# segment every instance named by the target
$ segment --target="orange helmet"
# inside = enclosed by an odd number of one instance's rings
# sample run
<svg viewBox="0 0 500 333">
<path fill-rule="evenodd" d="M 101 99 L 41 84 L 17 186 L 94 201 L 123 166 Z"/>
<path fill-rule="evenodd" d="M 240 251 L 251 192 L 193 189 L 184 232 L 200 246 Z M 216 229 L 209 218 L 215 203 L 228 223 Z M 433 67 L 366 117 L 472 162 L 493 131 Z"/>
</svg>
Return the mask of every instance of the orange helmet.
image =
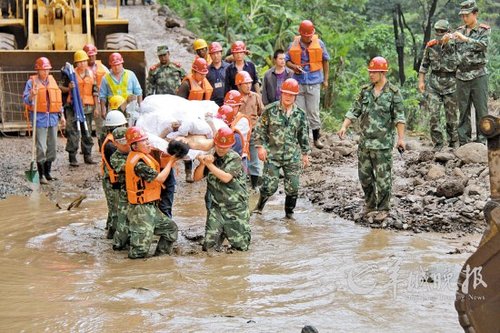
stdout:
<svg viewBox="0 0 500 333">
<path fill-rule="evenodd" d="M 315 32 L 315 28 L 313 24 L 310 20 L 303 20 L 300 25 L 299 28 L 299 34 L 302 36 L 309 37 L 313 36 Z"/>
<path fill-rule="evenodd" d="M 140 128 L 135 126 L 127 129 L 125 136 L 126 140 L 129 145 L 136 142 L 142 141 L 148 139 L 148 137 L 146 133 Z"/>
<path fill-rule="evenodd" d="M 222 105 L 218 110 L 216 117 L 216 118 L 221 119 L 228 125 L 231 124 L 235 117 L 237 112 L 236 113 L 230 105 Z"/>
<path fill-rule="evenodd" d="M 90 44 L 86 44 L 83 48 L 83 49 L 87 54 L 89 57 L 92 56 L 97 55 L 97 49 L 94 45 Z"/>
<path fill-rule="evenodd" d="M 235 79 L 235 83 L 237 86 L 244 83 L 252 83 L 253 81 L 253 80 L 250 75 L 247 71 L 240 71 L 236 74 Z"/>
<path fill-rule="evenodd" d="M 245 43 L 242 41 L 235 41 L 231 46 L 231 53 L 240 53 L 245 52 L 247 51 Z"/>
<path fill-rule="evenodd" d="M 241 93 L 237 90 L 231 90 L 227 92 L 224 99 L 224 104 L 227 105 L 232 106 L 230 107 L 242 105 L 242 100 L 241 102 L 242 97 Z"/>
<path fill-rule="evenodd" d="M 385 58 L 378 56 L 376 57 L 374 57 L 370 62 L 368 66 L 368 71 L 371 72 L 387 72 L 388 70 L 388 64 Z"/>
<path fill-rule="evenodd" d="M 223 49 L 222 48 L 221 44 L 217 42 L 212 42 L 209 47 L 209 53 L 211 54 L 217 52 L 222 52 Z"/>
<path fill-rule="evenodd" d="M 208 66 L 207 61 L 203 58 L 199 57 L 195 59 L 192 65 L 192 70 L 204 75 L 208 74 Z"/>
<path fill-rule="evenodd" d="M 230 128 L 223 127 L 218 130 L 214 138 L 214 143 L 217 147 L 222 148 L 227 148 L 231 147 L 235 144 L 235 140 L 234 133 Z"/>
<path fill-rule="evenodd" d="M 111 53 L 109 57 L 108 62 L 110 66 L 115 66 L 121 64 L 125 63 L 124 62 L 123 58 L 120 53 Z"/>
<path fill-rule="evenodd" d="M 292 78 L 288 78 L 290 79 L 287 79 L 282 83 L 281 90 L 282 93 L 285 93 L 293 95 L 298 95 L 299 93 L 299 86 L 298 81 Z"/>
<path fill-rule="evenodd" d="M 34 70 L 47 70 L 52 69 L 51 63 L 50 62 L 48 58 L 44 57 L 39 57 L 35 62 Z"/>
</svg>

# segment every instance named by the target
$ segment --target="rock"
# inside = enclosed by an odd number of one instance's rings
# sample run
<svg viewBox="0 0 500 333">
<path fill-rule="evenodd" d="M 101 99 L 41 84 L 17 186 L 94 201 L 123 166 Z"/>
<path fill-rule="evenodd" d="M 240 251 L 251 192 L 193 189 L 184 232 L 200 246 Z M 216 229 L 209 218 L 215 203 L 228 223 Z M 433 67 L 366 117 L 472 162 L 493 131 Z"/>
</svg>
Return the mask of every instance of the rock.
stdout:
<svg viewBox="0 0 500 333">
<path fill-rule="evenodd" d="M 185 26 L 185 22 L 183 20 L 173 17 L 167 17 L 165 20 L 165 27 L 169 29 L 172 28 L 179 27 L 183 27 Z"/>
<path fill-rule="evenodd" d="M 459 196 L 463 194 L 464 192 L 464 185 L 461 179 L 449 178 L 445 179 L 441 184 L 439 184 L 436 190 L 436 195 L 439 196 L 445 196 L 446 198 L 450 198 Z"/>
<path fill-rule="evenodd" d="M 445 169 L 443 166 L 439 165 L 432 165 L 428 171 L 426 177 L 427 179 L 432 180 L 436 180 L 441 178 L 445 176 Z"/>
<path fill-rule="evenodd" d="M 336 151 L 338 151 L 340 155 L 344 156 L 348 156 L 352 154 L 355 150 L 356 149 L 352 146 L 335 146 L 337 147 L 332 147 L 331 150 L 335 152 Z"/>
<path fill-rule="evenodd" d="M 469 180 L 469 179 L 460 168 L 457 167 L 453 169 L 452 176 L 456 176 L 461 178 L 462 180 L 463 185 L 466 186 Z"/>
<path fill-rule="evenodd" d="M 158 10 L 158 15 L 161 16 L 168 16 L 172 15 L 172 13 L 168 6 L 162 5 L 164 6 L 161 6 Z"/>
<path fill-rule="evenodd" d="M 480 173 L 479 178 L 484 178 L 489 176 L 489 170 L 488 168 L 484 168 L 486 169 L 484 170 Z"/>
<path fill-rule="evenodd" d="M 474 205 L 474 206 L 477 210 L 482 211 L 484 207 L 486 204 L 486 202 L 482 201 L 476 201 Z"/>
<path fill-rule="evenodd" d="M 455 155 L 466 164 L 471 163 L 487 163 L 488 161 L 487 148 L 484 144 L 472 142 L 464 145 L 460 147 L 455 150 Z"/>
<path fill-rule="evenodd" d="M 413 184 L 414 186 L 418 186 L 424 184 L 425 182 L 422 178 L 418 177 L 415 177 L 413 180 Z"/>
<path fill-rule="evenodd" d="M 435 161 L 443 163 L 445 163 L 455 158 L 455 156 L 453 153 L 449 152 L 445 152 L 441 151 L 442 152 L 437 152 L 434 157 Z"/>
<path fill-rule="evenodd" d="M 479 195 L 483 192 L 479 186 L 472 184 L 474 185 L 469 185 L 465 190 L 465 192 L 469 195 Z"/>
<path fill-rule="evenodd" d="M 432 151 L 428 150 L 423 150 L 425 151 L 420 152 L 418 159 L 418 161 L 419 163 L 428 161 L 432 161 L 434 158 L 434 154 Z"/>
</svg>

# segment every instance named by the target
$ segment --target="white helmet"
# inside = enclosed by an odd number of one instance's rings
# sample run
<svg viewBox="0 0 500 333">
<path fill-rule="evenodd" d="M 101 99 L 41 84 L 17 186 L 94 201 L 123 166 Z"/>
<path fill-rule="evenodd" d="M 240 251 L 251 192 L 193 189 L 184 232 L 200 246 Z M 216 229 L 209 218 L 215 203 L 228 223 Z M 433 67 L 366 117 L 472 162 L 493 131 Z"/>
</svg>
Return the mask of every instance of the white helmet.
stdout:
<svg viewBox="0 0 500 333">
<path fill-rule="evenodd" d="M 121 126 L 127 124 L 127 121 L 123 113 L 117 110 L 112 110 L 107 113 L 104 125 L 108 127 L 114 127 Z"/>
</svg>

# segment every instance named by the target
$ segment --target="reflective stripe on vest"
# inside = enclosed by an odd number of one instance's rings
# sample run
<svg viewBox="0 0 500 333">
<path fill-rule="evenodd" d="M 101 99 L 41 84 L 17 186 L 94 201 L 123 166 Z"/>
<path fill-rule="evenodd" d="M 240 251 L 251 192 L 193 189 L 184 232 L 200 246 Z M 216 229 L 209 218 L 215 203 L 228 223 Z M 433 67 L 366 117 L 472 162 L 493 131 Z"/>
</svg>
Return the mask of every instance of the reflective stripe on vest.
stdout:
<svg viewBox="0 0 500 333">
<path fill-rule="evenodd" d="M 115 144 L 114 139 L 112 134 L 110 132 L 106 137 L 101 147 L 101 158 L 102 156 L 101 171 L 103 176 L 105 175 L 104 168 L 106 168 L 107 174 L 109 177 L 111 184 L 115 184 L 118 180 L 118 176 L 114 169 L 111 166 L 107 160 L 104 153 L 106 144 L 109 142 L 113 143 L 114 146 Z"/>
<path fill-rule="evenodd" d="M 29 78 L 32 80 L 33 88 L 36 86 L 38 90 L 37 95 L 37 112 L 45 113 L 47 112 L 60 113 L 62 109 L 62 94 L 53 76 L 51 75 L 48 76 L 48 85 L 46 86 L 39 80 L 38 75 L 34 75 Z M 31 105 L 27 105 L 28 110 L 33 111 L 34 107 Z"/>
<path fill-rule="evenodd" d="M 213 90 L 212 86 L 211 85 L 207 79 L 205 77 L 204 79 L 201 86 L 193 78 L 192 74 L 190 74 L 185 77 L 183 81 L 185 80 L 189 80 L 190 88 L 189 97 L 188 95 L 188 100 L 210 100 Z"/>
<path fill-rule="evenodd" d="M 141 160 L 149 166 L 158 172 L 160 172 L 160 167 L 158 162 L 151 156 L 143 153 L 131 151 L 128 156 L 125 167 L 125 172 L 127 197 L 130 204 L 142 204 L 160 200 L 161 185 L 158 181 L 148 182 L 144 181 L 141 177 L 137 176 L 134 169 L 137 164 Z"/>
<path fill-rule="evenodd" d="M 299 65 L 303 67 L 309 64 L 310 68 L 310 72 L 312 72 L 323 69 L 323 52 L 320 45 L 318 35 L 314 35 L 310 44 L 307 49 L 309 57 L 309 63 L 302 63 L 301 59 L 302 49 L 300 43 L 300 36 L 296 36 L 289 51 L 290 56 L 291 60 L 294 64 Z"/>
<path fill-rule="evenodd" d="M 128 82 L 129 74 L 127 70 L 124 70 L 119 83 L 117 84 L 112 77 L 112 76 L 111 72 L 106 74 L 105 76 L 105 80 L 106 80 L 111 91 L 111 95 L 109 97 L 108 95 L 108 100 L 113 96 L 117 95 L 121 96 L 125 99 L 127 99 L 128 95 Z"/>
</svg>

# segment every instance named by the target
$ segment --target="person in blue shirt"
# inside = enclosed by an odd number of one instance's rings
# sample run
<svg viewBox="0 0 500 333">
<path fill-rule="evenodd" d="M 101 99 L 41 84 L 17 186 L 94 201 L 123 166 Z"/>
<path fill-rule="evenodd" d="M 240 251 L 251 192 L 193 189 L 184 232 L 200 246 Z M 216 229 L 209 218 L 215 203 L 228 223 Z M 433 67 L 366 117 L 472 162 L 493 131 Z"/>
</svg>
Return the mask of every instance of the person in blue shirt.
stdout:
<svg viewBox="0 0 500 333">
<path fill-rule="evenodd" d="M 222 60 L 222 47 L 220 43 L 216 42 L 212 42 L 209 47 L 209 52 L 212 62 L 209 66 L 208 70 L 207 79 L 210 83 L 214 89 L 211 98 L 218 106 L 222 106 L 224 102 L 225 92 L 225 85 L 226 69 L 230 66 L 226 61 Z"/>
</svg>

